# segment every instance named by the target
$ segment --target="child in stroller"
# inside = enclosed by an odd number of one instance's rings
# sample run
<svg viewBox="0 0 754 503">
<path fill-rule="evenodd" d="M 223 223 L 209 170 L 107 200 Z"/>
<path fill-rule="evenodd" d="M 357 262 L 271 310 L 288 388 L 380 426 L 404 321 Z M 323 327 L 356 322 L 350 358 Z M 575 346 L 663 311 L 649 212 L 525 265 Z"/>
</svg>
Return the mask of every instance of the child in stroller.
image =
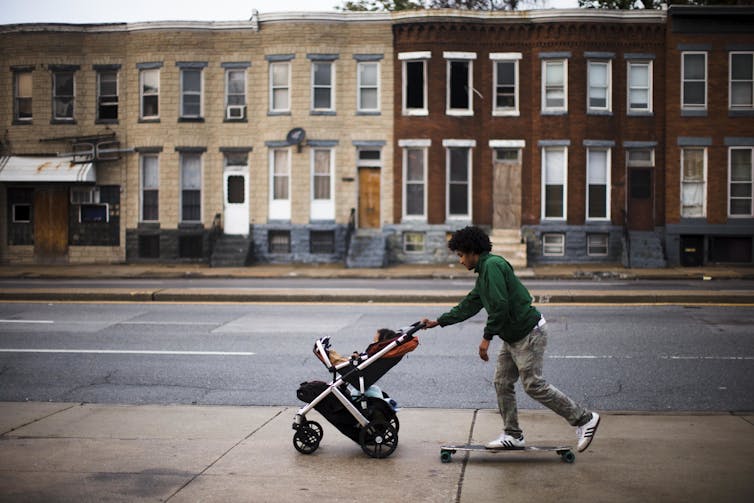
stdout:
<svg viewBox="0 0 754 503">
<path fill-rule="evenodd" d="M 419 341 L 413 334 L 425 326 L 421 321 L 394 332 L 388 329 L 381 329 L 375 337 L 376 341 L 369 345 L 363 353 L 354 352 L 349 358 L 342 357 L 330 347 L 329 336 L 316 341 L 313 350 L 315 354 L 332 373 L 332 380 L 329 384 L 322 381 L 311 381 L 302 383 L 297 392 L 298 398 L 307 403 L 295 416 L 293 426 L 294 432 L 293 443 L 295 448 L 301 453 L 310 454 L 318 448 L 323 435 L 322 427 L 317 422 L 306 420 L 306 414 L 314 408 L 342 433 L 359 444 L 364 452 L 371 457 L 382 458 L 389 456 L 397 448 L 399 424 L 394 403 L 374 384 L 389 370 L 400 361 L 405 354 L 415 349 Z"/>
</svg>

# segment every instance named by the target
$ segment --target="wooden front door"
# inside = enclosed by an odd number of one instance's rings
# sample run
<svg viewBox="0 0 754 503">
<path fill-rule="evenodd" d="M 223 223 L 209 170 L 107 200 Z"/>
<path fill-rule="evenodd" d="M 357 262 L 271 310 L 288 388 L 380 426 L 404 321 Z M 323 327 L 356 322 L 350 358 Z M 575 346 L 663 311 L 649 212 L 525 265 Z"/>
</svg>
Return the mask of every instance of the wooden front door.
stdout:
<svg viewBox="0 0 754 503">
<path fill-rule="evenodd" d="M 628 214 L 628 230 L 644 231 L 653 230 L 654 226 L 653 210 L 654 206 L 653 183 L 653 177 L 652 168 L 644 167 L 638 168 L 633 166 L 629 171 Z"/>
<path fill-rule="evenodd" d="M 68 188 L 51 188 L 49 189 L 36 189 L 34 196 L 33 210 L 34 228 L 34 249 L 35 259 L 40 262 L 55 262 L 60 261 L 66 257 L 68 250 Z"/>
<path fill-rule="evenodd" d="M 520 229 L 521 223 L 521 162 L 497 162 L 494 164 L 493 181 L 493 229 Z"/>
<path fill-rule="evenodd" d="M 380 228 L 380 194 L 381 172 L 380 168 L 364 167 L 359 169 L 359 191 L 358 214 L 358 228 Z"/>
</svg>

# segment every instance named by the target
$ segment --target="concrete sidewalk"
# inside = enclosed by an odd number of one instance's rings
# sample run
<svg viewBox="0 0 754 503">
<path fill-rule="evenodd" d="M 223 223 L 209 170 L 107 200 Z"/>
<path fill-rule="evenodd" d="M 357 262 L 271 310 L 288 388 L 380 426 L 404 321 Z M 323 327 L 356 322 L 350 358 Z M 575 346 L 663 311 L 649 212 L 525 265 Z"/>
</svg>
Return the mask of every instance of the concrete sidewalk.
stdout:
<svg viewBox="0 0 754 503">
<path fill-rule="evenodd" d="M 294 407 L 260 407 L 123 405 L 51 403 L 0 403 L 0 501 L 31 502 L 143 501 L 208 502 L 474 502 L 527 501 L 538 502 L 652 501 L 673 502 L 754 502 L 754 415 L 606 413 L 594 442 L 587 452 L 577 454 L 575 464 L 565 464 L 553 453 L 456 453 L 451 463 L 440 463 L 439 448 L 444 442 L 485 441 L 499 434 L 500 418 L 495 410 L 404 409 L 398 414 L 401 422 L 399 448 L 387 459 L 373 459 L 314 412 L 308 418 L 321 422 L 325 432 L 319 449 L 309 456 L 298 453 L 292 445 Z M 574 443 L 575 431 L 550 411 L 521 411 L 528 444 Z"/>
</svg>

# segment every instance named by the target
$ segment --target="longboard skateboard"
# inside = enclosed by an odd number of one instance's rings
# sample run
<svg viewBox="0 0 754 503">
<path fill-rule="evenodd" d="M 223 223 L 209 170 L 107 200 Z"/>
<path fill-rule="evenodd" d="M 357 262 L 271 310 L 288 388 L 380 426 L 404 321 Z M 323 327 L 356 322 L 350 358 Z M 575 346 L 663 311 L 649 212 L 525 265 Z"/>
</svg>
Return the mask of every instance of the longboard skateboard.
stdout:
<svg viewBox="0 0 754 503">
<path fill-rule="evenodd" d="M 479 452 L 485 452 L 495 454 L 503 452 L 541 452 L 552 451 L 561 457 L 562 462 L 573 463 L 575 460 L 575 455 L 569 446 L 527 446 L 522 448 L 506 449 L 489 449 L 480 444 L 464 444 L 462 445 L 445 445 L 441 446 L 440 456 L 443 463 L 449 463 L 452 459 L 452 455 L 458 451 Z"/>
</svg>

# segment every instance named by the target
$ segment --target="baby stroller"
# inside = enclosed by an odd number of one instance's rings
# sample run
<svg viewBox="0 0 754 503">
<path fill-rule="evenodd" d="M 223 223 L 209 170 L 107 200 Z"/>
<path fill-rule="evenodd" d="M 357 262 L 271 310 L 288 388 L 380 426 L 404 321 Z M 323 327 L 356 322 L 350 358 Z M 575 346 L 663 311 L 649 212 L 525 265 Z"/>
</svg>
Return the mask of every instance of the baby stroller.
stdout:
<svg viewBox="0 0 754 503">
<path fill-rule="evenodd" d="M 322 381 L 310 381 L 301 384 L 297 392 L 297 397 L 308 404 L 297 411 L 292 427 L 295 431 L 293 438 L 294 447 L 303 454 L 311 454 L 318 448 L 323 436 L 323 429 L 317 422 L 307 420 L 306 415 L 314 408 L 342 433 L 360 445 L 363 451 L 372 458 L 384 458 L 393 453 L 397 446 L 399 425 L 394 402 L 374 385 L 383 375 L 400 361 L 405 354 L 415 349 L 419 340 L 413 334 L 425 326 L 421 321 L 399 329 L 392 339 L 371 343 L 363 353 L 354 353 L 349 359 L 341 358 L 330 347 L 329 336 L 316 341 L 313 350 L 315 354 L 332 373 L 332 380 L 329 384 Z M 349 385 L 355 389 L 351 392 Z"/>
</svg>

